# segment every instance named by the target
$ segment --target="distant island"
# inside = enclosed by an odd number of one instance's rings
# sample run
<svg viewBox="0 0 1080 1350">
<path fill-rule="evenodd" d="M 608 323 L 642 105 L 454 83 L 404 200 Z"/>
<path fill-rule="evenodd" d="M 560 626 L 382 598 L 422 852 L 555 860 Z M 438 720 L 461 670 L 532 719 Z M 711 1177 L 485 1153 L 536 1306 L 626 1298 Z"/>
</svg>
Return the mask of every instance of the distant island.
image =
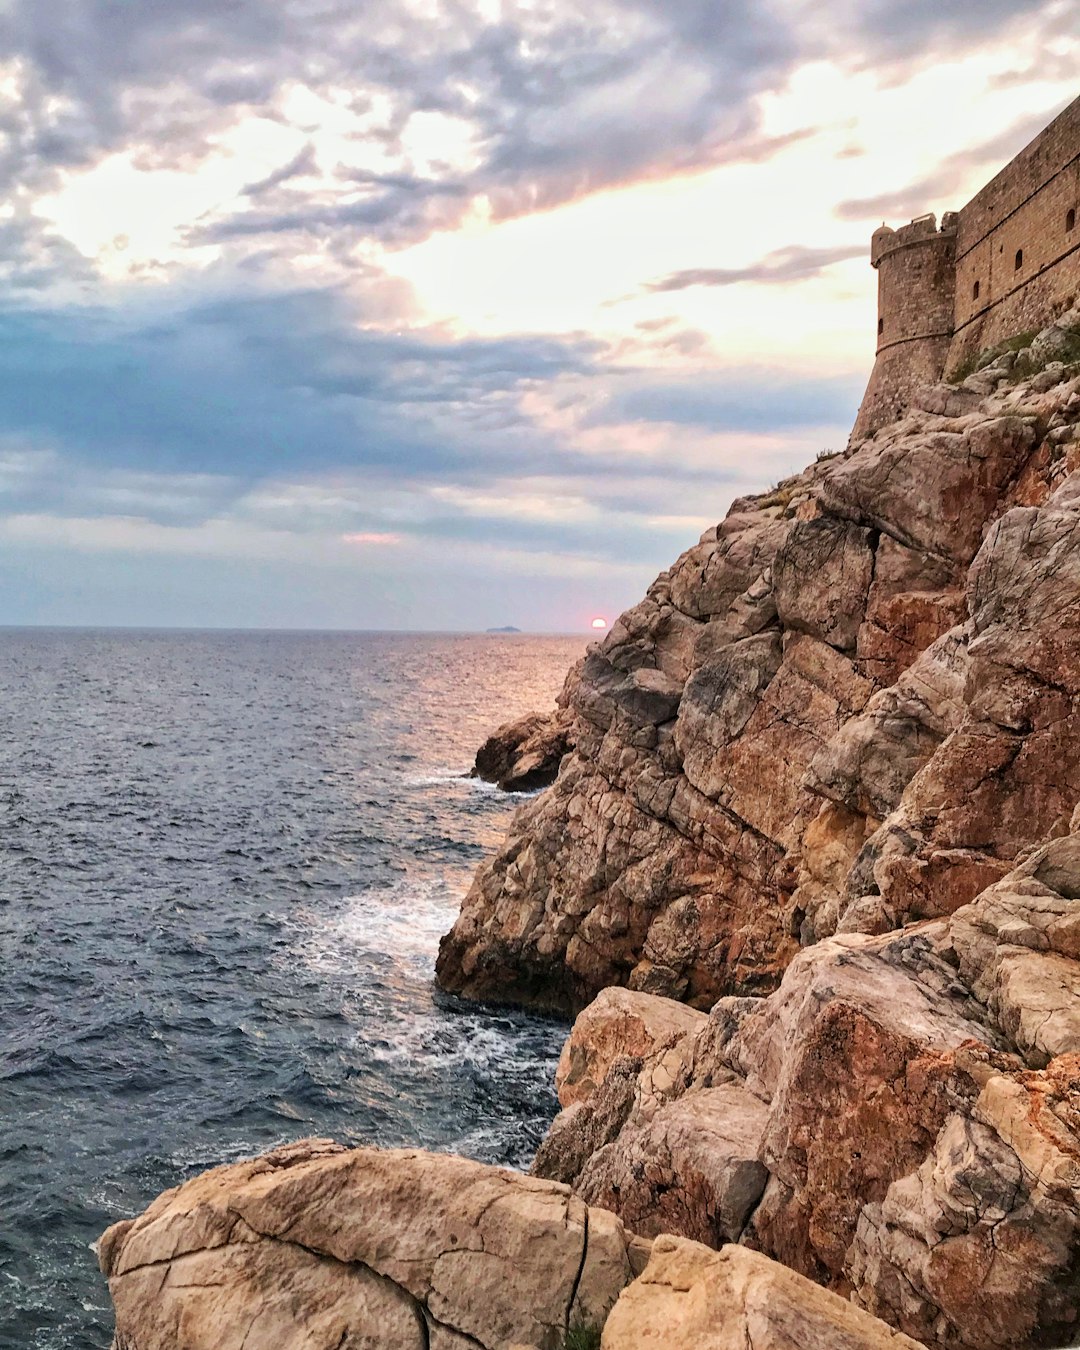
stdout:
<svg viewBox="0 0 1080 1350">
<path fill-rule="evenodd" d="M 499 627 L 491 627 L 485 630 L 487 634 L 517 634 L 523 632 L 520 628 L 510 625 Z"/>
</svg>

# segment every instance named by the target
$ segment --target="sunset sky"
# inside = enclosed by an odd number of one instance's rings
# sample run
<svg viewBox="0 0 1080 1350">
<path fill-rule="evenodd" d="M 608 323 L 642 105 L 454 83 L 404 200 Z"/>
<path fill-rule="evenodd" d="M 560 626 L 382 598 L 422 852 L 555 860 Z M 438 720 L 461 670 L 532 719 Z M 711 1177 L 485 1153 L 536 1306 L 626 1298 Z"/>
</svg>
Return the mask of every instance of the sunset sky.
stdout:
<svg viewBox="0 0 1080 1350">
<path fill-rule="evenodd" d="M 732 0 L 430 0 L 0 0 L 0 566 L 0 623 L 575 629 L 621 610 L 740 495 L 763 487 L 845 441 L 872 358 L 875 278 L 866 258 L 873 226 L 959 206 L 1080 90 L 1080 3 L 949 0 L 736 3 Z"/>
</svg>

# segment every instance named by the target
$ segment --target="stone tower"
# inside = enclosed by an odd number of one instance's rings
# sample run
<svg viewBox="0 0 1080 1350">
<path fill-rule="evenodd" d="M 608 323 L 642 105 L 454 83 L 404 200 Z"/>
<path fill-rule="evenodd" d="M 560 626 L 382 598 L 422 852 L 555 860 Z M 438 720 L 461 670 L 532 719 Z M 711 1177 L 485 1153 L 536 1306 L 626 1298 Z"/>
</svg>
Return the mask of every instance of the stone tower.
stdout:
<svg viewBox="0 0 1080 1350">
<path fill-rule="evenodd" d="M 919 385 L 934 383 L 1002 342 L 1032 334 L 1080 304 L 1080 100 L 1076 98 L 957 213 L 946 213 L 938 230 L 933 214 L 920 217 L 895 231 L 884 224 L 872 236 L 871 262 L 878 272 L 878 320 L 876 360 L 852 435 L 859 440 L 903 414 Z"/>
<path fill-rule="evenodd" d="M 939 230 L 934 214 L 925 215 L 896 230 L 883 224 L 871 238 L 871 264 L 878 272 L 878 311 L 876 360 L 852 435 L 856 439 L 901 415 L 916 387 L 939 380 L 944 372 L 953 333 L 955 301 L 957 214 L 951 211 L 944 216 Z"/>
</svg>

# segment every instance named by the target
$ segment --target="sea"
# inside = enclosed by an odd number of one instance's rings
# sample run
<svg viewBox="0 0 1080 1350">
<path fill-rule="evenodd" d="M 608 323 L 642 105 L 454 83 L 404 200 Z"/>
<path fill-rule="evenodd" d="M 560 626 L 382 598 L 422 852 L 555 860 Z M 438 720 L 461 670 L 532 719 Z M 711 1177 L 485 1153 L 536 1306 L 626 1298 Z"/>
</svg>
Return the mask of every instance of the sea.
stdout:
<svg viewBox="0 0 1080 1350">
<path fill-rule="evenodd" d="M 107 1224 L 140 1212 L 158 1193 L 201 1171 L 304 1136 L 455 1151 L 487 1162 L 525 1168 L 557 1107 L 551 1081 L 566 1027 L 528 1015 L 463 1004 L 433 988 L 434 957 L 478 863 L 497 845 L 517 802 L 465 774 L 482 739 L 500 722 L 552 704 L 566 670 L 584 649 L 584 638 L 501 635 L 0 629 L 0 1350 L 108 1350 L 113 1322 L 92 1245 Z"/>
</svg>

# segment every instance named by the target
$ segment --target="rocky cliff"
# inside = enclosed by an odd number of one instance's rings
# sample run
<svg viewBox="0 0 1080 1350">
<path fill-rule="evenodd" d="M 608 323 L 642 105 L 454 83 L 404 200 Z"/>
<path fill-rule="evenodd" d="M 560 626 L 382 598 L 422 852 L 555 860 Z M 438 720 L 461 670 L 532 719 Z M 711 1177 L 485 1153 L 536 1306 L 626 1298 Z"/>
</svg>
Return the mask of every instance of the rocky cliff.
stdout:
<svg viewBox="0 0 1080 1350">
<path fill-rule="evenodd" d="M 498 730 L 478 767 L 509 787 L 556 781 L 517 810 L 506 846 L 480 872 L 438 960 L 441 984 L 466 995 L 579 1013 L 557 1070 L 562 1107 L 527 1178 L 460 1159 L 305 1142 L 195 1179 L 103 1236 L 100 1255 L 117 1310 L 117 1350 L 559 1350 L 601 1344 L 604 1350 L 1023 1350 L 1080 1342 L 1080 382 L 1080 368 L 1052 359 L 1080 314 L 1020 352 L 1000 353 L 959 386 L 924 389 L 910 415 L 760 497 L 740 500 L 570 674 L 557 712 Z"/>
<path fill-rule="evenodd" d="M 439 983 L 467 996 L 575 1013 L 608 984 L 710 1007 L 721 996 L 770 992 L 799 951 L 836 932 L 885 933 L 917 920 L 951 915 L 1009 872 L 1025 848 L 1065 831 L 1080 794 L 1080 533 L 1079 378 L 1057 361 L 1026 380 L 1035 364 L 1030 351 L 1004 354 L 957 387 L 930 387 L 909 416 L 764 494 L 735 502 L 726 519 L 666 571 L 570 676 L 557 719 L 567 753 L 553 787 L 519 809 L 504 847 L 479 873 L 438 959 Z M 1035 350 L 1052 355 L 1053 333 L 1041 337 Z"/>
<path fill-rule="evenodd" d="M 505 848 L 481 871 L 440 954 L 441 983 L 472 996 L 572 1011 L 593 1000 L 578 1018 L 558 1069 L 562 1110 L 533 1166 L 646 1238 L 672 1233 L 714 1248 L 748 1247 L 841 1294 L 925 1345 L 996 1350 L 1075 1343 L 1080 1327 L 1080 426 L 1080 369 L 1052 359 L 1080 317 L 1075 313 L 1024 350 L 999 354 L 959 386 L 926 388 L 906 418 L 759 497 L 742 500 L 659 580 L 567 681 L 571 750 L 552 789 L 517 811 Z"/>
</svg>

